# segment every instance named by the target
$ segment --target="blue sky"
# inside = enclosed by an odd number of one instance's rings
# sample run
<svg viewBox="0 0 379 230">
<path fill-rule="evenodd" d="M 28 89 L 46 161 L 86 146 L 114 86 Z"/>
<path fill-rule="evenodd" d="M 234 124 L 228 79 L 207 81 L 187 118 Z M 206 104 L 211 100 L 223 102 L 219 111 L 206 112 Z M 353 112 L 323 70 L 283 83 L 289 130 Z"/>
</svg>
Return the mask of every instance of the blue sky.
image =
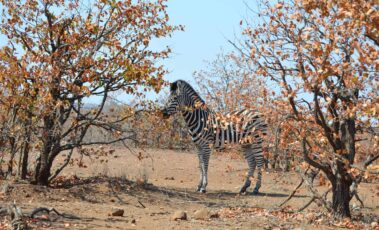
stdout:
<svg viewBox="0 0 379 230">
<path fill-rule="evenodd" d="M 181 24 L 185 26 L 185 32 L 176 32 L 171 38 L 158 41 L 152 44 L 158 48 L 167 45 L 171 47 L 173 52 L 170 59 L 164 61 L 163 63 L 171 73 L 166 76 L 167 80 L 171 81 L 179 79 L 184 79 L 193 82 L 192 75 L 194 71 L 199 70 L 205 67 L 204 60 L 213 60 L 221 50 L 228 51 L 234 49 L 228 44 L 227 39 L 232 39 L 240 34 L 240 20 L 244 18 L 247 14 L 247 10 L 244 2 L 249 1 L 237 0 L 168 0 L 168 11 L 170 18 L 171 24 Z"/>
</svg>

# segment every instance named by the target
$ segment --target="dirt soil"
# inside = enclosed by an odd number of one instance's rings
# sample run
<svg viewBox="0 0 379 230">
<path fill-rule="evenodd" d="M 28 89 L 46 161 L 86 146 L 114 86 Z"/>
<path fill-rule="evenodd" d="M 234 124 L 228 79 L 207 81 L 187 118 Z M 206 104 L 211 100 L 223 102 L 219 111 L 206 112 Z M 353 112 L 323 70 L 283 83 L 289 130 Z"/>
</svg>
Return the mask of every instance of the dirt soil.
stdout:
<svg viewBox="0 0 379 230">
<path fill-rule="evenodd" d="M 14 202 L 27 214 L 37 207 L 55 208 L 62 215 L 46 214 L 29 220 L 30 225 L 38 229 L 333 229 L 345 227 L 375 229 L 379 214 L 379 183 L 360 183 L 359 194 L 366 207 L 361 207 L 355 198 L 351 202 L 354 218 L 361 220 L 354 225 L 349 222 L 332 222 L 321 208 L 314 203 L 302 212 L 295 212 L 311 199 L 306 188 L 302 187 L 292 200 L 287 203 L 282 210 L 277 207 L 288 196 L 300 181 L 300 177 L 294 172 L 276 172 L 264 171 L 263 182 L 259 195 L 237 195 L 243 183 L 247 167 L 246 161 L 234 155 L 217 153 L 211 155 L 208 189 L 206 195 L 195 192 L 199 176 L 197 155 L 193 152 L 184 152 L 168 150 L 149 149 L 145 150 L 135 149 L 131 152 L 125 149 L 118 149 L 109 157 L 92 158 L 84 157 L 80 168 L 76 163 L 65 168 L 60 177 L 49 187 L 34 186 L 18 181 L 0 181 L 0 185 L 9 184 L 7 191 L 0 195 L 0 204 Z M 174 213 L 180 211 L 186 212 L 188 220 L 173 220 Z M 111 216 L 112 211 L 118 208 L 124 210 L 123 216 Z M 327 185 L 315 187 L 321 192 L 327 190 Z M 57 162 L 62 162 L 65 156 L 61 155 Z M 314 185 L 320 185 L 317 178 Z M 200 214 L 194 212 L 202 210 Z M 78 159 L 77 152 L 74 158 Z"/>
</svg>

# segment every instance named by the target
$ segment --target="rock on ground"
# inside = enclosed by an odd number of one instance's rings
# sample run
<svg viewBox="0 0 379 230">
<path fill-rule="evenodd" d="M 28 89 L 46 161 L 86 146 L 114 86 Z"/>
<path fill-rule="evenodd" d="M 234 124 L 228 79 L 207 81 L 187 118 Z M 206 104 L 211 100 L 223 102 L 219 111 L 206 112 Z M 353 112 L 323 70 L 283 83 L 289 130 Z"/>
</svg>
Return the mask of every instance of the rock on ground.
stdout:
<svg viewBox="0 0 379 230">
<path fill-rule="evenodd" d="M 213 213 L 209 210 L 205 208 L 198 210 L 194 213 L 194 219 L 201 220 L 206 220 L 212 218 L 218 218 L 219 216 L 220 215 L 216 212 Z"/>
<path fill-rule="evenodd" d="M 172 215 L 171 219 L 174 220 L 187 220 L 187 213 L 183 211 L 179 211 L 181 210 L 177 211 Z"/>
<path fill-rule="evenodd" d="M 111 215 L 114 216 L 123 216 L 124 212 L 124 210 L 119 208 L 112 208 L 112 210 Z"/>
</svg>

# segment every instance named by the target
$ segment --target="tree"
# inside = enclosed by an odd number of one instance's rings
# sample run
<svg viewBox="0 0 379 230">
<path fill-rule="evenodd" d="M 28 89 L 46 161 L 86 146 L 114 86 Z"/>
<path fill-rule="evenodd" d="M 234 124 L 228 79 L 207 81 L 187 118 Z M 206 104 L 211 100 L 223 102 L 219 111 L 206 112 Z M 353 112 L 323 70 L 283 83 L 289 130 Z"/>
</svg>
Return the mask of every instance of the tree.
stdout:
<svg viewBox="0 0 379 230">
<path fill-rule="evenodd" d="M 34 182 L 41 185 L 47 185 L 52 178 L 51 168 L 57 155 L 63 151 L 70 151 L 69 157 L 75 148 L 104 142 L 84 142 L 83 139 L 89 128 L 94 126 L 111 132 L 113 139 L 105 143 L 110 143 L 127 139 L 129 134 L 120 125 L 126 118 L 109 118 L 103 111 L 104 105 L 111 92 L 122 90 L 130 94 L 135 93 L 137 88 L 141 86 L 159 91 L 162 85 L 165 72 L 163 66 L 157 65 L 157 61 L 168 57 L 170 49 L 155 51 L 149 45 L 151 40 L 169 36 L 182 27 L 169 25 L 165 1 L 97 0 L 88 7 L 85 1 L 76 0 L 68 1 L 57 0 L 45 1 L 35 0 L 25 1 L 21 0 L 15 1 L 1 0 L 2 17 L 0 27 L 1 34 L 7 38 L 7 45 L 0 49 L 0 91 L 1 106 L 7 108 L 18 107 L 17 114 L 24 130 L 33 130 L 35 142 L 27 142 L 39 151 L 34 173 Z M 97 107 L 85 108 L 83 100 L 91 96 L 97 96 L 101 102 Z M 32 133 L 27 133 L 24 140 L 29 140 Z"/>
<path fill-rule="evenodd" d="M 243 59 L 234 53 L 227 53 L 229 54 L 220 53 L 214 60 L 207 62 L 207 65 L 205 69 L 194 72 L 193 76 L 202 93 L 206 99 L 208 105 L 217 112 L 229 112 L 245 108 L 256 108 L 261 107 L 262 103 L 266 98 L 267 94 L 266 90 L 265 82 L 255 76 L 249 68 L 249 64 Z M 256 90 L 250 90 L 252 86 Z"/>
<path fill-rule="evenodd" d="M 356 185 L 359 181 L 357 174 L 352 172 L 357 168 L 355 160 L 357 154 L 372 154 L 374 159 L 379 158 L 378 147 L 373 149 L 368 153 L 357 153 L 357 135 L 359 131 L 364 131 L 371 126 L 377 124 L 378 118 L 378 94 L 379 48 L 377 43 L 378 33 L 378 4 L 373 1 L 331 1 L 293 0 L 295 1 L 278 2 L 274 5 L 262 0 L 262 10 L 259 14 L 261 21 L 254 26 L 248 22 L 243 34 L 243 39 L 240 44 L 234 44 L 245 57 L 250 60 L 257 74 L 267 77 L 272 81 L 276 83 L 284 99 L 282 103 L 291 111 L 292 117 L 286 121 L 291 123 L 291 131 L 296 134 L 298 146 L 301 146 L 302 157 L 307 164 L 322 171 L 331 183 L 332 198 L 331 207 L 335 217 L 351 217 L 349 203 L 356 193 Z M 329 206 L 329 202 L 324 202 L 325 206 Z"/>
</svg>

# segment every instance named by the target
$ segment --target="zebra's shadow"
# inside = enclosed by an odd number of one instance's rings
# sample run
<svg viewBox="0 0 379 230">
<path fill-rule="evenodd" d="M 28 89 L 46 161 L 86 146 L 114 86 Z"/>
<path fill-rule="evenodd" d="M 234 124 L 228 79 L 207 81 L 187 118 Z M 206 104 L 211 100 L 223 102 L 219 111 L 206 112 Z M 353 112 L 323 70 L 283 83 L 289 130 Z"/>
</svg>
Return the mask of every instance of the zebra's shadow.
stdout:
<svg viewBox="0 0 379 230">
<path fill-rule="evenodd" d="M 239 197 L 239 196 L 244 197 L 269 197 L 284 198 L 289 196 L 289 194 L 280 193 L 264 192 L 260 192 L 257 194 L 256 194 L 252 192 L 247 192 L 244 194 L 240 194 L 237 192 L 232 192 L 223 190 L 220 190 L 216 191 L 211 191 L 207 193 L 207 196 L 212 197 L 222 198 L 226 198 Z M 309 196 L 303 195 L 295 195 L 292 197 L 303 198 L 307 197 Z"/>
<path fill-rule="evenodd" d="M 158 186 L 151 184 L 143 188 L 152 192 L 157 192 L 165 194 L 169 197 L 182 199 L 195 201 L 199 201 L 207 199 L 227 200 L 236 198 L 245 197 L 267 197 L 280 198 L 284 198 L 289 196 L 289 194 L 270 192 L 259 192 L 257 195 L 252 192 L 248 192 L 243 195 L 236 191 L 236 192 L 224 190 L 211 190 L 206 193 L 200 193 L 194 190 L 185 189 L 181 188 L 169 188 Z M 300 198 L 304 198 L 309 196 L 303 195 L 295 195 L 292 197 Z"/>
</svg>

